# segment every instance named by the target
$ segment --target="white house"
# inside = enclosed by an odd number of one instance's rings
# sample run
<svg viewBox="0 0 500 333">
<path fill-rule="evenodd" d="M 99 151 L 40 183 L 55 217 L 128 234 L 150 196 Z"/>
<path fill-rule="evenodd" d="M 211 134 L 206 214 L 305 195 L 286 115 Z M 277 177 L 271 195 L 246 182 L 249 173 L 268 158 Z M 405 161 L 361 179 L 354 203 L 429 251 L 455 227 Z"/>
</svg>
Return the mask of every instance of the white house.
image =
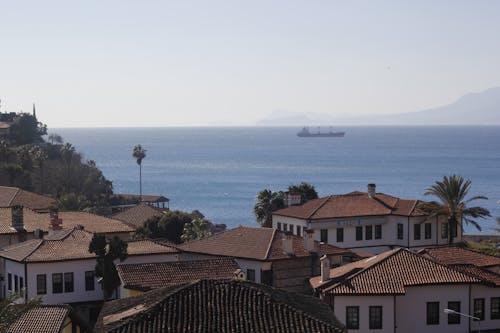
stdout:
<svg viewBox="0 0 500 333">
<path fill-rule="evenodd" d="M 103 293 L 95 277 L 94 273 L 96 262 L 95 254 L 88 251 L 93 234 L 80 228 L 75 228 L 61 231 L 44 239 L 34 239 L 0 249 L 0 271 L 3 278 L 1 284 L 2 298 L 16 292 L 28 299 L 40 296 L 44 304 L 77 303 L 99 301 L 103 300 Z M 124 263 L 131 263 L 177 261 L 179 252 L 176 248 L 157 243 L 149 240 L 128 241 L 128 256 Z"/>
<path fill-rule="evenodd" d="M 310 279 L 310 283 L 315 290 L 333 309 L 337 318 L 345 324 L 349 332 L 380 332 L 403 333 L 422 332 L 449 333 L 493 330 L 500 328 L 500 275 L 473 265 L 458 270 L 433 261 L 419 254 L 401 248 L 386 252 L 370 258 L 329 270 L 324 270 L 320 276 Z M 461 313 L 481 318 L 480 322 L 458 315 L 445 313 L 444 309 L 451 309 Z"/>
<path fill-rule="evenodd" d="M 301 205 L 291 206 L 275 211 L 272 218 L 272 227 L 279 230 L 289 231 L 298 235 L 302 234 L 304 230 L 314 230 L 314 238 L 319 241 L 343 248 L 379 253 L 389 250 L 395 247 L 418 248 L 439 245 L 446 245 L 448 241 L 448 223 L 436 218 L 429 219 L 425 214 L 418 209 L 419 200 L 409 199 L 402 199 L 381 193 L 377 193 L 375 184 L 369 184 L 367 192 L 354 192 L 342 195 L 333 195 L 308 201 Z M 454 242 L 460 242 L 462 238 L 462 230 L 455 230 L 456 237 Z"/>
</svg>

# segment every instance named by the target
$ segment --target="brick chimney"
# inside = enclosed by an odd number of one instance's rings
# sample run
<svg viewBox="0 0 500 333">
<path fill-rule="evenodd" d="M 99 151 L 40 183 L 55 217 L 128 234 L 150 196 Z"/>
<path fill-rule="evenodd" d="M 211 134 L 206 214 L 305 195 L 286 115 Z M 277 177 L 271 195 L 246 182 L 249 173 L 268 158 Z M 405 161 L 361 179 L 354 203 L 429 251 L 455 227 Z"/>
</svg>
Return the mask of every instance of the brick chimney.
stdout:
<svg viewBox="0 0 500 333">
<path fill-rule="evenodd" d="M 283 253 L 288 255 L 292 255 L 294 254 L 293 247 L 293 236 L 291 232 L 285 232 L 282 239 L 282 249 Z"/>
<path fill-rule="evenodd" d="M 49 235 L 51 235 L 57 233 L 62 230 L 62 218 L 61 220 L 58 216 L 58 210 L 56 209 L 51 209 L 50 212 L 50 218 L 49 231 Z"/>
<path fill-rule="evenodd" d="M 18 206 L 12 206 L 11 209 L 11 225 L 16 231 L 20 232 L 25 230 L 24 227 L 24 215 L 23 206 L 16 205 Z"/>
<path fill-rule="evenodd" d="M 324 255 L 320 258 L 321 274 L 321 282 L 325 282 L 329 280 L 330 268 L 330 262 L 327 256 L 325 255 Z"/>
<path fill-rule="evenodd" d="M 376 184 L 372 183 L 371 183 L 367 185 L 367 189 L 368 195 L 369 197 L 373 197 L 376 193 Z"/>
<path fill-rule="evenodd" d="M 309 229 L 305 229 L 303 234 L 304 242 L 304 247 L 305 251 L 310 252 L 315 252 L 314 243 L 314 231 Z"/>
</svg>

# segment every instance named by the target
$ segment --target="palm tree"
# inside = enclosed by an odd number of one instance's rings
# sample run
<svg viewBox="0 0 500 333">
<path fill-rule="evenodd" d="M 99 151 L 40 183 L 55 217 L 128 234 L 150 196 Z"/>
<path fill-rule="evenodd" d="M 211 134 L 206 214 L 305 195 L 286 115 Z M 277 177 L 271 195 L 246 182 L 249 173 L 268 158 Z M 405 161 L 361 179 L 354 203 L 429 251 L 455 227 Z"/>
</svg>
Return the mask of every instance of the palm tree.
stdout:
<svg viewBox="0 0 500 333">
<path fill-rule="evenodd" d="M 139 144 L 134 147 L 132 156 L 136 159 L 136 161 L 139 166 L 140 186 L 140 195 L 142 201 L 142 161 L 146 156 L 146 150 L 142 148 L 143 147 Z"/>
<path fill-rule="evenodd" d="M 40 170 L 40 193 L 43 194 L 43 167 L 45 163 L 45 162 L 48 158 L 47 154 L 41 149 L 39 147 L 31 148 L 31 152 L 32 158 L 35 163 Z"/>
<path fill-rule="evenodd" d="M 450 244 L 453 242 L 454 235 L 454 231 L 459 229 L 463 231 L 463 220 L 467 225 L 471 224 L 479 230 L 481 230 L 481 226 L 473 219 L 489 217 L 490 213 L 487 209 L 478 206 L 468 207 L 469 202 L 481 199 L 487 200 L 488 198 L 484 196 L 476 196 L 466 199 L 471 187 L 471 181 L 460 176 L 454 175 L 448 176 L 444 176 L 442 181 L 438 181 L 432 186 L 426 190 L 425 195 L 432 195 L 438 198 L 440 202 L 433 201 L 419 204 L 419 208 L 425 213 L 428 214 L 428 218 L 437 217 L 446 217 L 448 228 L 448 240 Z"/>
<path fill-rule="evenodd" d="M 264 189 L 258 193 L 257 198 L 257 202 L 254 207 L 254 214 L 258 223 L 264 227 L 272 227 L 272 212 L 285 207 L 284 199 L 282 192 L 274 192 L 268 189 Z"/>
</svg>

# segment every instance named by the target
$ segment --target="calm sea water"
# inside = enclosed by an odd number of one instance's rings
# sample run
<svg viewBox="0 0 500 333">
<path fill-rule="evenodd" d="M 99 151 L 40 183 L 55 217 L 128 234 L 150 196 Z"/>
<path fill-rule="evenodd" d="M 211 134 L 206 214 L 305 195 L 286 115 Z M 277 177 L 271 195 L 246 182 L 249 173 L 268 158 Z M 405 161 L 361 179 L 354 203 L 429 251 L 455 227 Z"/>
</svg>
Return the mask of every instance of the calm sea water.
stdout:
<svg viewBox="0 0 500 333">
<path fill-rule="evenodd" d="M 365 190 L 368 183 L 377 183 L 377 191 L 405 198 L 424 198 L 424 190 L 445 175 L 456 173 L 472 180 L 472 195 L 487 195 L 489 200 L 480 203 L 491 211 L 494 216 L 500 216 L 500 144 L 500 127 L 354 127 L 340 128 L 347 131 L 345 138 L 300 138 L 296 136 L 297 128 L 104 128 L 56 129 L 48 132 L 60 133 L 66 141 L 73 143 L 86 158 L 95 160 L 108 179 L 112 180 L 115 193 L 139 193 L 138 166 L 131 155 L 133 146 L 140 143 L 148 152 L 143 162 L 143 194 L 163 194 L 171 199 L 171 208 L 189 211 L 198 209 L 212 221 L 226 224 L 230 227 L 241 225 L 256 225 L 252 212 L 257 192 L 265 187 L 275 190 L 285 189 L 290 184 L 305 181 L 315 185 L 320 196 L 345 193 L 356 190 Z M 483 232 L 490 232 L 495 225 L 494 218 L 483 222 Z M 476 232 L 473 228 L 467 227 L 466 232 Z"/>
</svg>

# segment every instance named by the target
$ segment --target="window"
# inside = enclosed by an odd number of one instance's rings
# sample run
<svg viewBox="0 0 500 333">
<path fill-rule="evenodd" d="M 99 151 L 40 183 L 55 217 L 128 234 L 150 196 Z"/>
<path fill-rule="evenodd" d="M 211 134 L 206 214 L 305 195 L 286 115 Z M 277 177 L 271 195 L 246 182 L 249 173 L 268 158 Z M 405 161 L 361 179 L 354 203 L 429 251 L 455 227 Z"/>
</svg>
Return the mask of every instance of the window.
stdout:
<svg viewBox="0 0 500 333">
<path fill-rule="evenodd" d="M 500 297 L 495 297 L 490 299 L 490 315 L 491 319 L 500 319 Z"/>
<path fill-rule="evenodd" d="M 382 237 L 382 225 L 375 225 L 375 239 L 381 239 Z"/>
<path fill-rule="evenodd" d="M 460 324 L 460 315 L 456 314 L 448 314 L 448 324 Z M 448 302 L 448 308 L 457 312 L 460 312 L 460 302 Z"/>
<path fill-rule="evenodd" d="M 255 282 L 255 270 L 253 269 L 247 269 L 247 280 Z"/>
<path fill-rule="evenodd" d="M 336 241 L 339 242 L 343 242 L 344 238 L 344 229 L 342 228 L 337 228 L 336 231 Z"/>
<path fill-rule="evenodd" d="M 347 306 L 346 309 L 346 323 L 347 329 L 359 329 L 359 307 L 357 306 Z"/>
<path fill-rule="evenodd" d="M 427 302 L 427 316 L 426 314 L 427 320 L 427 325 L 439 325 L 439 314 L 440 316 L 439 307 L 439 302 Z"/>
<path fill-rule="evenodd" d="M 320 232 L 320 241 L 324 243 L 328 243 L 328 229 L 321 229 Z"/>
<path fill-rule="evenodd" d="M 479 298 L 481 299 L 474 299 L 474 311 L 473 316 L 479 318 L 480 320 L 484 320 L 485 318 L 485 299 L 483 298 Z"/>
<path fill-rule="evenodd" d="M 289 227 L 289 231 L 293 234 L 294 230 L 294 225 L 291 224 Z"/>
<path fill-rule="evenodd" d="M 302 236 L 301 233 L 301 226 L 297 226 L 296 229 L 297 235 L 301 237 Z"/>
<path fill-rule="evenodd" d="M 74 284 L 73 273 L 71 272 L 69 273 L 64 273 L 64 292 L 73 292 L 74 290 Z"/>
<path fill-rule="evenodd" d="M 8 273 L 8 290 L 11 291 L 12 289 L 12 274 L 10 273 Z"/>
<path fill-rule="evenodd" d="M 373 230 L 371 229 L 373 229 L 371 225 L 367 225 L 366 227 L 365 225 L 365 239 L 367 240 L 371 240 L 373 235 Z"/>
<path fill-rule="evenodd" d="M 288 229 L 288 225 L 289 224 L 285 223 L 283 225 L 283 230 L 285 233 Z"/>
<path fill-rule="evenodd" d="M 86 291 L 90 291 L 95 289 L 95 275 L 94 271 L 86 271 L 85 274 L 85 289 Z"/>
<path fill-rule="evenodd" d="M 24 296 L 24 292 L 23 294 L 24 288 L 24 281 L 23 277 L 20 277 L 19 280 L 19 284 L 20 292 L 21 296 Z"/>
<path fill-rule="evenodd" d="M 403 235 L 404 229 L 403 230 L 403 225 L 402 223 L 398 223 L 397 226 L 397 239 L 401 239 L 400 240 L 404 239 Z"/>
<path fill-rule="evenodd" d="M 62 293 L 63 291 L 63 277 L 62 273 L 53 273 L 52 276 L 52 292 L 55 293 Z"/>
<path fill-rule="evenodd" d="M 424 231 L 425 239 L 431 239 L 432 233 L 432 227 L 431 223 L 425 223 L 424 226 Z"/>
<path fill-rule="evenodd" d="M 419 223 L 415 223 L 417 224 L 414 224 L 414 240 L 420 240 L 421 238 L 421 225 Z"/>
<path fill-rule="evenodd" d="M 277 224 L 277 228 L 280 232 L 282 228 L 282 226 L 281 222 L 278 222 Z"/>
<path fill-rule="evenodd" d="M 37 275 L 37 293 L 38 295 L 42 295 L 46 294 L 46 275 L 44 274 L 41 274 Z"/>
<path fill-rule="evenodd" d="M 443 222 L 441 225 L 441 238 L 444 239 L 448 238 L 448 224 L 447 222 Z"/>
<path fill-rule="evenodd" d="M 382 329 L 382 306 L 370 306 L 369 309 L 369 329 Z"/>
<path fill-rule="evenodd" d="M 19 279 L 17 275 L 14 275 L 14 282 L 15 292 L 17 293 L 19 290 Z"/>
<path fill-rule="evenodd" d="M 361 226 L 357 226 L 356 229 L 356 239 L 357 241 L 362 240 L 363 228 Z"/>
</svg>

